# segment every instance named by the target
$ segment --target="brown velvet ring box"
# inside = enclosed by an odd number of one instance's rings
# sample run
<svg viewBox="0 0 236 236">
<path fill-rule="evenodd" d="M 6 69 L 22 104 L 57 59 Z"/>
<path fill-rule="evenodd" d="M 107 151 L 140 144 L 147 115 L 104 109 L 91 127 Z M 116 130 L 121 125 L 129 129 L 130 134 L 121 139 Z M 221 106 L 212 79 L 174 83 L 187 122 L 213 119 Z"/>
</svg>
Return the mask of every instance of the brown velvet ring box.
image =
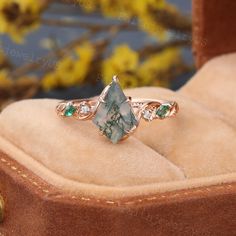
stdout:
<svg viewBox="0 0 236 236">
<path fill-rule="evenodd" d="M 182 235 L 232 236 L 236 234 L 236 99 L 235 95 L 236 81 L 236 45 L 236 34 L 232 35 L 228 26 L 234 20 L 227 15 L 228 9 L 235 13 L 236 3 L 230 0 L 223 1 L 215 0 L 205 1 L 194 1 L 194 48 L 197 58 L 198 64 L 206 63 L 187 84 L 176 92 L 159 88 L 139 88 L 125 91 L 127 95 L 133 96 L 176 100 L 180 106 L 180 112 L 176 118 L 163 121 L 143 122 L 135 135 L 124 142 L 114 145 L 97 134 L 97 128 L 90 122 L 78 122 L 71 119 L 59 119 L 54 111 L 57 100 L 27 100 L 15 103 L 7 107 L 0 115 L 0 201 L 0 218 L 4 218 L 0 225 L 0 236 L 33 236 L 142 235 Z M 218 31 L 206 29 L 213 20 Z M 228 40 L 222 50 L 219 38 Z M 227 6 L 227 12 L 221 13 L 221 9 Z M 204 46 L 198 42 L 205 39 Z M 233 52 L 227 55 L 221 55 L 225 52 Z"/>
</svg>

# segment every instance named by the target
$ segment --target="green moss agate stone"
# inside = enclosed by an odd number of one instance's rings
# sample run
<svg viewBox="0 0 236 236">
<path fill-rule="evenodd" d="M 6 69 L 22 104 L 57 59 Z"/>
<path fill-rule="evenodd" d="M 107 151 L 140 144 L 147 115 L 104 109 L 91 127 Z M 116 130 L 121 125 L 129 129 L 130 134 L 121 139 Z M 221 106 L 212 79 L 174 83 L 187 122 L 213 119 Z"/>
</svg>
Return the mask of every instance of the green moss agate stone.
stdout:
<svg viewBox="0 0 236 236">
<path fill-rule="evenodd" d="M 105 136 L 113 142 L 111 143 L 116 143 L 124 137 L 130 130 L 136 126 L 138 122 L 130 105 L 126 97 L 117 81 L 113 81 L 110 86 L 104 98 L 104 101 L 99 104 L 97 111 L 93 120 L 94 124 L 96 124 Z"/>
</svg>

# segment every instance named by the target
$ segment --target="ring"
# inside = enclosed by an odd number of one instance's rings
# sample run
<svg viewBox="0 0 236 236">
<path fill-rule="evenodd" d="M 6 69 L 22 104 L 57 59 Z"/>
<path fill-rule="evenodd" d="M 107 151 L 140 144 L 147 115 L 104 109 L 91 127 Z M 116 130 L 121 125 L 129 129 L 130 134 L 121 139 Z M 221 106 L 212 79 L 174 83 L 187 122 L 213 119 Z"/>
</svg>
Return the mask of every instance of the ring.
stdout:
<svg viewBox="0 0 236 236">
<path fill-rule="evenodd" d="M 178 104 L 174 101 L 142 99 L 127 97 L 122 90 L 117 76 L 113 76 L 111 83 L 105 87 L 100 96 L 89 99 L 82 99 L 63 101 L 58 104 L 56 108 L 57 114 L 62 117 L 73 117 L 81 121 L 92 120 L 94 124 L 98 126 L 100 133 L 108 138 L 112 143 L 116 143 L 127 138 L 136 130 L 141 119 L 148 121 L 158 119 L 162 120 L 166 118 L 175 116 L 179 109 Z"/>
</svg>

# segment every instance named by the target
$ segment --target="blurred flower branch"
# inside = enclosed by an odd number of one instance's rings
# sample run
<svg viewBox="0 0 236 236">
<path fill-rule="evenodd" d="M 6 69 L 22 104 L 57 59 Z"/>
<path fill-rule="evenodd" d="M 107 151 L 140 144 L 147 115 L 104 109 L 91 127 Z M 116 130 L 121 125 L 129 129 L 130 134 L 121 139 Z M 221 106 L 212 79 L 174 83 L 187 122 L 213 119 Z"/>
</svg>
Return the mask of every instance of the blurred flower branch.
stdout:
<svg viewBox="0 0 236 236">
<path fill-rule="evenodd" d="M 0 33 L 8 34 L 17 43 L 22 42 L 26 34 L 36 29 L 40 24 L 52 27 L 82 28 L 86 31 L 77 38 L 66 44 L 58 47 L 57 40 L 48 39 L 57 47 L 52 47 L 48 54 L 34 61 L 15 67 L 5 55 L 3 49 L 0 53 L 0 106 L 4 106 L 13 100 L 33 97 L 40 90 L 62 89 L 87 83 L 96 83 L 98 78 L 103 80 L 106 85 L 113 74 L 119 74 L 123 87 L 148 86 L 146 85 L 168 86 L 171 79 L 184 72 L 192 70 L 192 66 L 185 63 L 182 57 L 181 51 L 182 47 L 190 47 L 191 19 L 181 14 L 177 8 L 163 0 L 126 1 L 110 0 L 97 0 L 93 1 L 87 0 L 41 1 L 37 4 L 32 0 L 0 0 Z M 75 19 L 62 18 L 58 19 L 46 17 L 42 14 L 54 1 L 63 4 L 72 4 L 78 8 L 78 15 L 82 10 L 92 15 L 95 11 L 101 13 L 104 17 L 118 19 L 117 23 L 108 23 L 88 22 Z M 110 52 L 110 46 L 113 39 L 119 33 L 123 31 L 136 32 L 142 30 L 153 38 L 154 42 L 135 50 L 126 44 L 116 45 Z M 169 36 L 171 31 L 185 36 L 175 39 Z M 103 33 L 103 37 L 98 40 L 94 40 L 95 36 Z M 132 20 L 136 19 L 135 24 Z"/>
</svg>

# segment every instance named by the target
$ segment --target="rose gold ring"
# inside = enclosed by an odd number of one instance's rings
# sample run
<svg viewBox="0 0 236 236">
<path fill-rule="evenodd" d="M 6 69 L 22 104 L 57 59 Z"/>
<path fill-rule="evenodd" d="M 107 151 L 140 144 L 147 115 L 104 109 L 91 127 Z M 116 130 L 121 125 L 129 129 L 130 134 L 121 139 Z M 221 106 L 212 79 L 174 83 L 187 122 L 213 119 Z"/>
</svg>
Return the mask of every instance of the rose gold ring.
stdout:
<svg viewBox="0 0 236 236">
<path fill-rule="evenodd" d="M 125 96 L 125 95 L 120 86 L 117 76 L 113 76 L 112 82 L 104 88 L 100 96 L 89 99 L 82 99 L 63 101 L 58 104 L 56 108 L 57 114 L 62 117 L 73 117 L 81 121 L 90 120 L 99 127 L 100 132 L 114 143 L 129 137 L 129 135 L 135 131 L 141 119 L 148 121 L 157 120 L 155 119 L 163 120 L 163 119 L 175 116 L 179 109 L 178 104 L 174 101 L 143 99 L 133 98 Z"/>
</svg>

